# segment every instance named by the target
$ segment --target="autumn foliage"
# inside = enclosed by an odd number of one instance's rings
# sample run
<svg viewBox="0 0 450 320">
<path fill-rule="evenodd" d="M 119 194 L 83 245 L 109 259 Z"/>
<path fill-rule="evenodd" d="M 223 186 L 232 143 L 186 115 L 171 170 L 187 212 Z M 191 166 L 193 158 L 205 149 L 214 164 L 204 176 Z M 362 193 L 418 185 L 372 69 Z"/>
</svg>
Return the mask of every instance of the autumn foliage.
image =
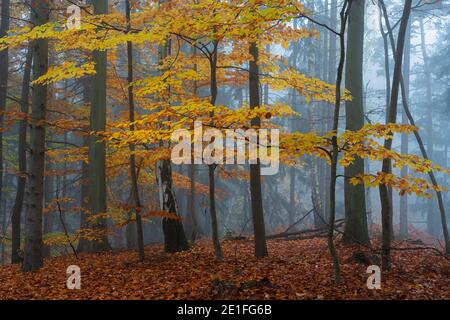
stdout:
<svg viewBox="0 0 450 320">
<path fill-rule="evenodd" d="M 160 245 L 146 246 L 146 261 L 140 264 L 134 252 L 124 251 L 96 254 L 81 254 L 78 260 L 71 256 L 47 259 L 43 269 L 30 274 L 21 274 L 16 267 L 0 267 L 2 282 L 0 289 L 0 299 L 134 299 L 288 299 L 299 300 L 312 299 L 316 300 L 341 299 L 450 299 L 448 279 L 450 270 L 447 259 L 419 245 L 395 242 L 393 256 L 393 270 L 382 273 L 382 290 L 367 290 L 367 263 L 352 258 L 357 251 L 377 258 L 377 251 L 365 248 L 347 247 L 338 242 L 337 246 L 342 264 L 342 285 L 336 286 L 333 282 L 332 262 L 328 254 L 326 241 L 320 239 L 300 240 L 279 239 L 268 241 L 271 256 L 263 259 L 254 258 L 251 240 L 226 240 L 221 243 L 226 260 L 218 262 L 214 257 L 212 246 L 206 241 L 198 242 L 191 250 L 174 254 L 164 253 Z M 82 279 L 81 290 L 67 290 L 66 285 L 66 268 L 73 263 L 80 266 Z M 378 246 L 377 240 L 373 248 Z"/>
</svg>

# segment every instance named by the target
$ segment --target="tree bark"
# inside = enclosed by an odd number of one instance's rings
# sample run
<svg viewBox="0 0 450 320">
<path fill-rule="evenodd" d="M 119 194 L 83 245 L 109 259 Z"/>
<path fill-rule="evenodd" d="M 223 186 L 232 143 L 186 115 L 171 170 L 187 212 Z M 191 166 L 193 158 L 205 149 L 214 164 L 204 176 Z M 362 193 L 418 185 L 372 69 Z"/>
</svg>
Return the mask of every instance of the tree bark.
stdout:
<svg viewBox="0 0 450 320">
<path fill-rule="evenodd" d="M 336 190 L 337 168 L 339 153 L 339 148 L 337 136 L 339 127 L 339 121 L 341 102 L 341 90 L 344 67 L 346 57 L 345 36 L 347 25 L 348 16 L 352 5 L 353 0 L 345 0 L 340 15 L 340 29 L 339 33 L 340 39 L 340 57 L 337 71 L 336 86 L 336 95 L 332 129 L 335 133 L 332 139 L 332 147 L 330 171 L 329 202 L 329 222 L 327 240 L 329 249 L 333 260 L 333 264 L 335 275 L 335 283 L 340 283 L 340 269 L 338 255 L 334 243 L 335 220 L 336 214 Z"/>
<path fill-rule="evenodd" d="M 347 49 L 346 62 L 346 87 L 350 92 L 352 96 L 352 100 L 346 102 L 346 130 L 351 131 L 359 131 L 364 125 L 363 84 L 363 61 L 364 39 L 364 24 L 365 4 L 364 0 L 353 1 L 348 19 Z M 368 232 L 365 196 L 365 189 L 363 185 L 354 186 L 349 183 L 349 179 L 360 174 L 364 174 L 364 159 L 357 157 L 352 164 L 344 169 L 345 181 L 344 187 L 345 199 L 345 226 L 343 240 L 347 243 L 353 243 L 370 244 Z"/>
<path fill-rule="evenodd" d="M 252 216 L 254 229 L 255 255 L 257 257 L 263 257 L 268 255 L 266 240 L 263 208 L 261 186 L 261 169 L 259 157 L 257 159 L 257 164 L 250 164 L 250 186 L 251 198 Z M 260 107 L 259 68 L 258 64 L 259 54 L 257 44 L 253 41 L 250 45 L 249 52 L 253 59 L 249 62 L 249 87 L 250 109 Z M 260 118 L 256 118 L 251 121 L 252 127 L 260 127 Z"/>
<path fill-rule="evenodd" d="M 32 121 L 30 131 L 30 153 L 28 183 L 28 189 L 26 194 L 27 202 L 27 211 L 25 223 L 25 239 L 24 258 L 22 269 L 24 272 L 40 269 L 43 265 L 43 253 L 42 230 L 44 183 L 45 159 L 45 125 L 47 102 L 47 85 L 37 85 L 33 86 L 31 113 Z M 48 72 L 48 40 L 44 39 L 38 39 L 33 44 L 33 80 L 37 79 Z M 31 7 L 32 9 L 31 16 L 34 27 L 48 23 L 50 14 L 49 3 L 36 0 L 31 0 Z"/>
<path fill-rule="evenodd" d="M 142 209 L 138 185 L 138 179 L 136 169 L 135 146 L 130 143 L 130 171 L 132 194 L 134 209 L 136 216 L 136 230 L 138 249 L 139 258 L 141 262 L 144 261 L 145 256 L 144 249 L 143 228 L 142 224 L 141 209 Z M 135 107 L 133 87 L 132 84 L 134 80 L 133 67 L 133 47 L 132 42 L 128 41 L 127 44 L 128 70 L 128 96 L 129 112 L 130 130 L 131 132 L 135 131 L 135 127 L 134 123 L 135 119 Z M 125 0 L 126 11 L 127 29 L 131 31 L 131 9 L 130 0 Z"/>
<path fill-rule="evenodd" d="M 19 174 L 17 177 L 17 186 L 16 195 L 12 212 L 12 242 L 11 263 L 16 264 L 21 262 L 21 258 L 19 252 L 21 244 L 21 217 L 24 200 L 26 183 L 27 159 L 26 153 L 27 133 L 27 122 L 25 119 L 20 121 L 19 125 L 18 142 L 18 168 Z M 29 109 L 30 84 L 33 53 L 33 46 L 31 43 L 28 47 L 27 52 L 22 83 L 21 99 L 20 103 L 21 111 L 24 115 L 28 115 Z"/>
<path fill-rule="evenodd" d="M 219 236 L 217 217 L 216 207 L 215 192 L 215 165 L 208 165 L 209 179 L 209 201 L 210 207 L 211 225 L 213 245 L 216 258 L 220 260 L 224 259 L 220 243 Z M 210 58 L 210 69 L 211 77 L 210 82 L 211 104 L 215 106 L 216 102 L 218 93 L 217 76 L 217 70 L 218 48 L 219 43 L 216 39 L 213 43 L 213 50 L 212 54 Z M 215 114 L 212 112 L 210 115 L 212 118 Z"/>
<path fill-rule="evenodd" d="M 92 227 L 91 223 L 89 221 L 89 184 L 88 186 L 89 178 L 89 174 L 88 163 L 82 160 L 81 165 L 80 195 L 80 229 L 88 229 Z M 91 80 L 87 78 L 83 80 L 83 100 L 86 105 L 88 105 L 91 99 L 91 90 L 90 86 Z M 77 248 L 77 252 L 89 252 L 91 247 L 91 241 L 82 236 L 79 241 Z M 82 143 L 83 147 L 89 147 L 89 137 L 85 136 L 82 139 Z"/>
<path fill-rule="evenodd" d="M 172 169 L 170 160 L 163 160 L 158 164 L 160 193 L 161 209 L 164 211 L 174 214 L 178 216 L 178 208 L 173 187 Z M 171 253 L 187 250 L 189 247 L 181 219 L 174 220 L 176 219 L 163 218 L 162 223 L 163 231 L 164 235 L 165 251 Z M 166 44 L 160 47 L 160 61 L 162 61 L 171 54 L 171 42 L 168 38 Z M 171 0 L 159 0 L 159 6 L 164 2 L 168 2 Z"/>
<path fill-rule="evenodd" d="M 105 214 L 107 210 L 106 193 L 106 169 L 105 165 L 106 151 L 106 145 L 96 134 L 89 136 L 89 157 L 88 168 L 89 190 L 89 205 L 91 215 L 95 216 L 101 214 Z M 93 57 L 96 73 L 92 78 L 91 106 L 90 115 L 90 130 L 96 132 L 106 131 L 106 93 L 107 71 L 107 53 L 104 51 L 93 51 Z M 92 241 L 88 251 L 96 252 L 109 250 L 111 248 L 108 241 L 107 230 L 107 219 L 103 217 L 97 217 L 93 223 L 93 227 L 98 233 L 98 239 Z M 108 1 L 93 1 L 95 15 L 108 14 Z"/>
<path fill-rule="evenodd" d="M 450 253 L 450 239 L 447 225 L 446 214 L 443 197 L 441 192 L 436 191 L 441 220 L 441 227 L 442 225 L 446 253 Z M 407 96 L 407 92 L 404 80 L 401 74 L 400 82 L 402 98 L 403 109 L 405 112 L 410 124 L 415 126 L 415 122 L 413 117 L 409 109 Z M 390 39 L 392 49 L 395 56 L 396 52 L 394 37 L 392 31 L 390 27 L 386 9 L 383 1 L 379 1 L 383 9 L 383 14 L 388 26 L 388 32 Z M 419 132 L 420 131 L 414 131 L 414 135 L 418 144 L 423 158 L 429 161 L 429 158 L 423 141 Z M 435 176 L 433 171 L 430 171 L 428 175 L 433 185 L 436 187 L 438 186 L 437 180 Z"/>
<path fill-rule="evenodd" d="M 430 159 L 433 159 L 434 148 L 433 145 L 433 113 L 432 88 L 432 79 L 430 67 L 430 63 L 426 45 L 425 34 L 425 28 L 422 16 L 419 18 L 420 34 L 420 38 L 421 40 L 420 45 L 423 61 L 423 65 L 425 77 L 426 101 L 426 126 L 427 148 L 427 154 Z M 437 236 L 438 234 L 438 217 L 435 213 L 434 199 L 430 199 L 427 204 L 427 230 L 429 234 Z"/>
<path fill-rule="evenodd" d="M 389 107 L 389 111 L 387 119 L 387 123 L 396 123 L 397 119 L 397 102 L 399 94 L 401 75 L 402 77 L 402 65 L 406 32 L 412 5 L 412 0 L 406 0 L 402 16 L 397 42 L 397 49 L 395 53 L 395 64 L 392 84 L 391 97 Z M 379 185 L 382 213 L 382 261 L 383 269 L 389 270 L 391 266 L 390 248 L 392 236 L 392 202 L 389 196 L 388 188 L 384 185 Z M 382 165 L 382 172 L 389 175 L 392 171 L 392 164 L 390 159 L 384 159 Z M 392 148 L 392 139 L 385 139 L 384 147 L 389 150 Z"/>
<path fill-rule="evenodd" d="M 406 102 L 409 106 L 410 92 L 410 74 L 411 52 L 411 18 L 408 24 L 408 27 L 406 37 L 404 61 L 403 76 L 404 86 L 406 91 L 404 95 L 402 91 L 402 99 L 406 99 Z M 406 194 L 400 197 L 400 230 L 399 235 L 400 239 L 405 240 L 408 238 L 408 197 Z M 408 154 L 409 144 L 409 136 L 406 134 L 402 134 L 401 139 L 401 154 Z M 402 124 L 408 124 L 408 118 L 405 110 L 403 107 L 402 114 Z M 401 170 L 401 177 L 406 177 L 408 174 L 408 167 L 404 166 Z"/>
<path fill-rule="evenodd" d="M 6 50 L 0 51 L 0 128 L 3 129 L 4 127 L 4 116 L 3 112 L 6 110 L 6 106 L 8 86 L 8 78 L 9 74 L 8 70 L 9 64 L 9 53 L 8 49 L 4 49 Z M 0 38 L 6 36 L 9 29 L 10 19 L 10 0 L 2 0 L 1 7 Z M 3 130 L 0 130 L 0 204 L 2 203 L 3 191 L 4 162 L 3 141 Z M 3 210 L 4 215 L 3 219 L 6 220 L 6 207 L 4 211 Z M 0 209 L 1 211 L 1 204 Z"/>
</svg>

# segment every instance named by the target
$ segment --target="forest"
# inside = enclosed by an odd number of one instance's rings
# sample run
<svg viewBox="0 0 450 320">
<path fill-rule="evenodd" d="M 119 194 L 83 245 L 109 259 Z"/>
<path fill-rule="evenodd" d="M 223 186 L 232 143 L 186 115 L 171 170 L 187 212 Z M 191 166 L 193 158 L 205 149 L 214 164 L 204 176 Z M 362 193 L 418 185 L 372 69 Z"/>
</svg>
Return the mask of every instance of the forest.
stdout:
<svg viewBox="0 0 450 320">
<path fill-rule="evenodd" d="M 444 136 L 450 121 L 450 0 L 0 0 L 0 300 L 450 300 L 450 194 L 450 141 Z M 229 310 L 241 314 L 268 314 L 271 305 Z M 197 310 L 184 308 L 181 314 Z"/>
</svg>

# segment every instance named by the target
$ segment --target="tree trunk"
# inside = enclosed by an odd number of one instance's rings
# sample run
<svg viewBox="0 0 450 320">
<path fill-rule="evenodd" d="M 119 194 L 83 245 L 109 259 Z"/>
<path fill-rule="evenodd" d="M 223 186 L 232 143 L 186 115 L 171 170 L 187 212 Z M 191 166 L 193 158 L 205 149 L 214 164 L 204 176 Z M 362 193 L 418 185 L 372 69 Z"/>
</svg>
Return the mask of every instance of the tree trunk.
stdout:
<svg viewBox="0 0 450 320">
<path fill-rule="evenodd" d="M 209 198 L 210 210 L 211 222 L 212 238 L 214 249 L 215 255 L 217 259 L 221 260 L 223 259 L 223 255 L 220 243 L 219 236 L 217 217 L 216 207 L 215 192 L 215 170 L 216 164 L 208 165 L 209 179 Z M 211 77 L 210 82 L 211 104 L 215 106 L 216 102 L 218 93 L 217 76 L 217 70 L 218 48 L 219 43 L 216 39 L 213 43 L 213 50 L 212 55 L 210 58 L 210 69 Z M 213 117 L 214 113 L 212 112 L 209 116 Z"/>
<path fill-rule="evenodd" d="M 145 256 L 144 249 L 143 231 L 141 213 L 141 202 L 139 193 L 137 172 L 136 171 L 136 161 L 134 153 L 135 149 L 134 145 L 130 143 L 130 172 L 132 192 L 133 203 L 136 216 L 136 229 L 137 239 L 139 258 L 141 262 L 144 261 Z M 133 87 L 132 84 L 134 80 L 133 69 L 133 47 L 130 41 L 127 44 L 128 70 L 128 94 L 129 112 L 130 130 L 132 133 L 135 129 L 134 120 L 135 122 L 135 108 Z M 127 27 L 129 31 L 131 28 L 131 11 L 130 0 L 125 0 Z"/>
<path fill-rule="evenodd" d="M 19 174 L 17 178 L 17 188 L 16 195 L 12 212 L 12 244 L 11 263 L 14 264 L 22 262 L 19 252 L 21 245 L 21 215 L 23 206 L 26 182 L 27 160 L 26 152 L 27 124 L 26 120 L 21 120 L 19 124 L 18 151 L 18 168 Z M 29 108 L 30 84 L 31 74 L 31 69 L 33 54 L 33 46 L 31 43 L 28 47 L 27 52 L 22 83 L 21 99 L 20 104 L 22 113 L 28 116 Z"/>
<path fill-rule="evenodd" d="M 344 67 L 346 57 L 345 38 L 348 17 L 352 4 L 353 0 L 345 0 L 340 15 L 340 29 L 339 33 L 340 39 L 340 58 L 336 76 L 336 95 L 332 129 L 336 134 L 332 139 L 332 147 L 330 171 L 329 202 L 329 222 L 327 240 L 329 249 L 333 260 L 333 264 L 335 275 L 335 283 L 340 283 L 340 271 L 339 260 L 334 243 L 334 239 L 336 210 L 336 190 L 337 168 L 339 153 L 339 148 L 337 136 L 339 127 L 339 121 L 341 102 L 341 90 Z"/>
<path fill-rule="evenodd" d="M 24 259 L 22 267 L 22 271 L 31 271 L 39 269 L 43 266 L 43 253 L 42 230 L 44 183 L 45 159 L 45 127 L 44 122 L 46 117 L 47 99 L 47 85 L 33 85 L 31 112 L 32 120 L 30 131 L 30 153 L 28 183 L 28 189 L 26 194 L 27 202 L 27 211 L 25 223 L 25 238 Z M 37 79 L 48 72 L 48 40 L 44 39 L 38 39 L 33 44 L 33 80 Z M 31 15 L 32 21 L 34 26 L 42 25 L 49 22 L 50 11 L 47 2 L 32 0 L 31 5 L 32 10 Z"/>
<path fill-rule="evenodd" d="M 101 138 L 94 134 L 89 137 L 89 159 L 88 166 L 89 188 L 89 206 L 91 211 L 91 215 L 95 216 L 101 214 L 105 214 L 107 210 L 106 195 L 106 170 L 105 166 L 106 150 L 105 142 L 98 140 Z M 91 106 L 90 117 L 90 130 L 96 132 L 106 130 L 106 92 L 107 70 L 107 53 L 104 51 L 94 51 L 93 56 L 96 74 L 92 78 Z M 111 248 L 108 241 L 107 230 L 107 219 L 103 217 L 98 217 L 93 224 L 93 228 L 98 232 L 98 239 L 92 241 L 88 251 L 96 252 L 109 250 Z M 108 14 L 108 1 L 93 1 L 95 15 Z"/>
<path fill-rule="evenodd" d="M 181 220 L 170 219 L 164 217 L 162 222 L 164 235 L 165 251 L 169 253 L 173 253 L 186 250 L 189 248 Z M 178 215 L 178 210 L 172 183 L 172 170 L 170 161 L 165 160 L 160 162 L 159 166 L 160 186 L 162 210 L 174 214 Z"/>
<path fill-rule="evenodd" d="M 353 131 L 359 131 L 364 125 L 363 86 L 363 60 L 365 0 L 359 1 L 353 1 L 349 15 L 347 41 L 346 70 L 346 88 L 351 92 L 352 100 L 346 102 L 346 130 Z M 370 243 L 367 224 L 367 217 L 365 197 L 365 189 L 363 185 L 354 186 L 349 183 L 349 179 L 360 174 L 364 174 L 364 159 L 357 157 L 351 165 L 345 168 L 344 172 L 345 178 L 344 191 L 345 189 L 345 226 L 343 240 L 347 243 L 355 243 L 366 244 Z"/>
<path fill-rule="evenodd" d="M 8 79 L 9 71 L 8 73 L 9 61 L 9 52 L 7 48 L 6 50 L 0 51 L 0 128 L 3 129 L 4 127 L 4 117 L 3 113 L 6 109 L 7 94 L 8 88 Z M 1 7 L 0 38 L 6 36 L 9 29 L 10 15 L 10 0 L 2 0 Z M 1 201 L 3 194 L 3 183 L 4 169 L 3 134 L 3 130 L 0 130 L 0 204 L 2 203 Z M 4 218 L 6 221 L 6 207 L 4 211 Z M 1 205 L 0 208 L 1 211 Z"/>
<path fill-rule="evenodd" d="M 404 97 L 402 93 L 402 99 L 406 99 L 406 102 L 409 106 L 410 86 L 410 73 L 411 51 L 411 19 L 408 24 L 405 47 L 404 65 L 403 72 L 403 79 L 406 92 Z M 405 240 L 408 238 L 408 197 L 405 193 L 400 199 L 400 230 L 399 235 L 400 239 Z M 401 154 L 408 154 L 409 144 L 409 136 L 406 134 L 402 134 L 401 139 Z M 406 112 L 403 107 L 402 114 L 402 124 L 408 124 L 408 118 Z M 401 177 L 406 177 L 408 174 L 408 167 L 404 166 L 401 170 Z"/>
<path fill-rule="evenodd" d="M 58 196 L 53 193 L 55 189 L 54 182 L 55 176 L 46 175 L 44 179 L 44 202 L 45 208 L 49 206 L 52 199 L 53 198 Z M 55 215 L 55 211 L 47 211 L 43 217 L 43 235 L 45 236 L 53 232 L 53 228 Z M 45 245 L 43 247 L 43 255 L 45 259 L 51 256 L 51 246 Z M 46 162 L 46 172 L 51 171 L 53 166 L 50 162 Z M 58 188 L 58 180 L 56 183 L 56 191 Z M 56 176 L 56 179 L 59 179 L 59 176 Z"/>
<path fill-rule="evenodd" d="M 447 225 L 447 221 L 444 203 L 441 191 L 435 191 L 437 197 L 441 220 L 441 227 L 442 225 L 446 253 L 450 253 L 450 238 Z M 415 126 L 415 122 L 413 117 L 409 109 L 407 96 L 407 92 L 404 81 L 403 77 L 401 75 L 400 80 L 402 99 L 403 108 L 409 121 L 411 125 Z M 392 50 L 396 56 L 396 51 L 394 37 L 392 31 L 390 27 L 386 8 L 384 2 L 380 1 L 383 10 L 383 14 L 385 19 L 388 26 L 388 32 L 390 39 Z M 419 132 L 420 131 L 414 131 L 414 135 L 418 144 L 423 158 L 429 161 L 429 158 L 423 141 Z M 433 185 L 436 187 L 438 186 L 437 180 L 435 176 L 433 171 L 429 171 L 429 177 Z"/>
<path fill-rule="evenodd" d="M 421 16 L 419 19 L 420 32 L 420 36 L 421 40 L 420 45 L 423 61 L 423 65 L 425 77 L 426 101 L 426 125 L 427 147 L 427 154 L 430 159 L 433 159 L 433 113 L 432 90 L 432 79 L 431 75 L 429 58 L 426 45 L 425 34 L 425 29 L 423 19 Z M 438 227 L 437 229 L 439 223 L 437 214 L 435 214 L 435 206 L 434 199 L 430 199 L 427 204 L 427 230 L 429 234 L 437 236 L 438 234 Z"/>
<path fill-rule="evenodd" d="M 196 211 L 196 189 L 195 185 L 196 177 L 196 166 L 194 162 L 194 158 L 192 153 L 191 158 L 191 163 L 188 169 L 188 173 L 190 181 L 190 188 L 189 195 L 187 199 L 187 207 L 190 227 L 189 238 L 192 243 L 196 241 L 198 234 L 198 225 Z M 194 80 L 193 86 L 194 86 L 193 90 L 193 94 L 196 95 L 198 94 L 198 85 L 197 80 Z M 195 47 L 192 48 L 192 53 L 194 57 L 194 61 L 196 59 L 197 51 Z M 193 68 L 197 73 L 198 69 L 196 63 Z"/>
<path fill-rule="evenodd" d="M 89 221 L 89 213 L 88 215 L 89 207 L 89 172 L 88 165 L 85 161 L 81 161 L 81 166 L 80 194 L 80 229 L 88 229 L 92 227 L 91 223 Z M 90 92 L 91 92 L 90 87 L 91 80 L 87 78 L 83 80 L 83 100 L 86 105 L 88 105 L 91 99 Z M 79 252 L 89 252 L 91 247 L 91 241 L 85 238 L 86 237 L 81 237 L 78 243 L 77 250 Z M 84 136 L 82 141 L 83 147 L 89 147 L 89 137 Z"/>
<path fill-rule="evenodd" d="M 250 164 L 250 185 L 251 199 L 252 215 L 254 230 L 255 254 L 256 257 L 263 257 L 268 255 L 267 248 L 265 230 L 264 217 L 261 187 L 261 170 L 259 156 L 257 159 L 257 164 Z M 250 45 L 249 52 L 253 59 L 249 63 L 249 88 L 250 108 L 252 109 L 260 106 L 259 70 L 258 62 L 259 54 L 257 44 L 253 41 Z M 260 118 L 256 118 L 251 121 L 252 127 L 260 127 Z"/>
<path fill-rule="evenodd" d="M 294 167 L 290 167 L 292 168 L 289 168 L 289 183 L 290 181 L 289 190 L 289 199 L 288 226 L 292 226 L 295 222 L 296 205 L 295 200 L 295 189 L 296 171 Z M 295 226 L 294 229 L 292 230 L 295 230 Z"/>
<path fill-rule="evenodd" d="M 159 181 L 161 208 L 164 211 L 174 214 L 178 216 L 178 208 L 173 187 L 172 169 L 170 160 L 163 160 L 158 165 L 159 177 Z M 180 251 L 188 250 L 189 246 L 185 234 L 181 219 L 175 219 L 163 218 L 162 223 L 163 231 L 164 235 L 165 251 L 170 253 L 174 253 Z M 162 61 L 171 54 L 171 42 L 168 38 L 165 45 L 160 47 L 160 61 Z M 159 5 L 164 2 L 169 2 L 166 0 L 159 0 Z"/>
<path fill-rule="evenodd" d="M 399 94 L 401 75 L 402 77 L 402 67 L 405 39 L 405 37 L 407 28 L 412 5 L 412 0 L 406 0 L 402 16 L 398 37 L 395 55 L 395 63 L 391 94 L 391 98 L 389 106 L 389 111 L 387 119 L 387 123 L 396 123 L 397 119 L 397 102 Z M 383 269 L 389 270 L 391 266 L 390 248 L 392 236 L 392 202 L 389 196 L 388 188 L 384 185 L 379 185 L 382 213 L 382 261 Z M 383 159 L 382 168 L 383 173 L 388 174 L 392 173 L 392 165 L 390 159 Z M 392 139 L 385 139 L 384 146 L 386 149 L 391 150 L 392 146 Z"/>
</svg>

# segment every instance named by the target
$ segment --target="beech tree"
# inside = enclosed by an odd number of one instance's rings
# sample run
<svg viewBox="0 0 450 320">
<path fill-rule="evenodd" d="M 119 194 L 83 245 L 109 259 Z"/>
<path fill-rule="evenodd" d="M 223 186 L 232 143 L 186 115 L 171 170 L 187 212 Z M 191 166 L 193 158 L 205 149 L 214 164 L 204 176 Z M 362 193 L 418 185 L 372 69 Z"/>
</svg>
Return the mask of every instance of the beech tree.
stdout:
<svg viewBox="0 0 450 320">
<path fill-rule="evenodd" d="M 24 255 L 22 269 L 24 271 L 31 271 L 39 269 L 43 266 L 43 251 L 42 232 L 43 210 L 44 184 L 45 158 L 45 123 L 46 115 L 48 86 L 45 84 L 34 84 L 32 92 L 31 114 L 32 120 L 30 127 L 30 154 L 29 163 L 28 186 L 26 197 L 25 240 Z M 33 58 L 32 79 L 36 80 L 47 73 L 48 69 L 48 39 L 39 39 L 33 42 Z M 50 16 L 49 2 L 34 0 L 31 3 L 31 18 L 33 25 L 40 26 L 49 22 Z"/>
<path fill-rule="evenodd" d="M 363 94 L 363 62 L 364 40 L 364 28 L 365 0 L 360 1 L 352 1 L 348 19 L 347 49 L 345 75 L 345 86 L 350 92 L 352 96 L 352 100 L 346 102 L 346 130 L 357 131 L 363 127 L 365 121 L 364 117 Z M 356 243 L 369 244 L 369 237 L 367 223 L 367 215 L 365 193 L 364 185 L 352 186 L 346 178 L 345 189 L 345 221 L 344 241 L 351 243 Z M 356 158 L 352 164 L 345 168 L 344 176 L 349 177 L 353 177 L 359 174 L 364 174 L 364 160 L 360 158 Z"/>
</svg>

